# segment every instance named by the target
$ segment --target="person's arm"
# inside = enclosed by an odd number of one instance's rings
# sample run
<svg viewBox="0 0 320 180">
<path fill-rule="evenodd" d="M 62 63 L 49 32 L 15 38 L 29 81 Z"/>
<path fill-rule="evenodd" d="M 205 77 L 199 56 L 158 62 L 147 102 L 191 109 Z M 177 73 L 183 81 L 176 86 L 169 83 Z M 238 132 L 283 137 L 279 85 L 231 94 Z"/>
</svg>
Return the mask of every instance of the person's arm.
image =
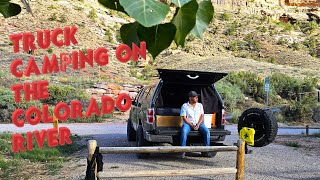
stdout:
<svg viewBox="0 0 320 180">
<path fill-rule="evenodd" d="M 201 114 L 198 122 L 196 126 L 196 130 L 198 130 L 200 126 L 203 121 L 204 117 L 204 110 L 202 104 L 200 104 L 200 112 Z"/>
<path fill-rule="evenodd" d="M 183 121 L 188 124 L 188 125 L 194 129 L 195 127 L 196 126 L 192 124 L 187 117 L 186 112 L 186 108 L 183 106 L 181 107 L 180 116 L 182 116 Z"/>
</svg>

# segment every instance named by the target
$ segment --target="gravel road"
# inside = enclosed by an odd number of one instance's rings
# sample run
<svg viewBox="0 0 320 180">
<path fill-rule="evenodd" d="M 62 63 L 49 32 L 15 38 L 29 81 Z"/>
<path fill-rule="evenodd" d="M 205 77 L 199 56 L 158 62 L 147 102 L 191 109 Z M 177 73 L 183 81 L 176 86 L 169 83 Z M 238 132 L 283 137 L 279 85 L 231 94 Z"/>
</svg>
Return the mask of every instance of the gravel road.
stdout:
<svg viewBox="0 0 320 180">
<path fill-rule="evenodd" d="M 299 148 L 295 148 L 273 143 L 263 148 L 252 148 L 253 154 L 246 155 L 245 160 L 245 179 L 259 180 L 264 179 L 268 180 L 279 179 L 314 179 L 312 180 L 320 179 L 320 157 L 313 153 L 309 153 Z M 135 154 L 123 155 L 125 154 L 104 155 L 104 171 L 124 171 L 174 169 L 192 169 L 199 168 L 204 169 L 212 167 L 235 167 L 236 152 L 220 152 L 213 158 L 197 157 L 197 154 L 191 154 L 185 159 L 180 159 L 177 154 L 154 154 L 148 159 L 141 160 L 136 158 Z M 59 124 L 60 127 L 64 126 L 69 127 L 72 133 L 89 137 L 97 140 L 99 146 L 134 146 L 134 143 L 128 143 L 126 139 L 126 124 L 122 123 L 93 123 L 91 124 Z M 52 124 L 43 124 L 35 126 L 26 125 L 22 128 L 16 128 L 11 124 L 0 124 L 0 132 L 8 131 L 17 132 L 23 132 L 51 128 Z M 219 179 L 223 180 L 234 179 L 234 175 L 220 175 L 222 176 L 184 177 L 144 178 L 147 179 Z M 238 140 L 236 126 L 231 125 L 226 128 L 232 131 L 232 135 L 227 137 L 225 143 L 231 145 Z M 82 173 L 75 174 L 71 179 L 79 179 L 79 176 L 84 176 L 86 167 L 85 155 L 79 163 L 77 171 Z M 279 129 L 279 134 L 285 134 L 293 129 L 285 130 Z M 87 154 L 84 151 L 83 155 Z"/>
</svg>

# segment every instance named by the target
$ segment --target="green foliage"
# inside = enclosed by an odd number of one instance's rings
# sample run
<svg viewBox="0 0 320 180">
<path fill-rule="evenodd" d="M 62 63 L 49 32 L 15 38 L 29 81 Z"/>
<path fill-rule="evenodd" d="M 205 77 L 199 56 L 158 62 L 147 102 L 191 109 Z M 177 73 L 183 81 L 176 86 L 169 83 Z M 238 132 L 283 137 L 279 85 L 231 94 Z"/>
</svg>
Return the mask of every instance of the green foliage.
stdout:
<svg viewBox="0 0 320 180">
<path fill-rule="evenodd" d="M 197 1 L 195 0 L 193 0 L 191 1 L 180 8 L 179 9 L 172 21 L 172 22 L 176 27 L 176 34 L 174 38 L 174 42 L 175 41 L 177 45 L 181 45 L 183 48 L 185 41 L 186 37 L 196 24 L 196 18 L 198 7 Z"/>
<path fill-rule="evenodd" d="M 142 25 L 145 27 L 151 27 L 159 24 L 164 20 L 170 9 L 169 6 L 163 3 L 157 1 L 151 0 L 136 0 L 135 2 L 135 6 L 132 6 L 132 1 L 130 0 L 120 0 L 120 3 L 124 8 L 127 13 Z"/>
<path fill-rule="evenodd" d="M 291 142 L 286 142 L 286 145 L 292 147 L 299 148 L 300 146 L 301 145 L 297 142 L 293 142 L 289 141 Z"/>
<path fill-rule="evenodd" d="M 107 8 L 118 11 L 127 15 L 136 20 L 136 22 L 122 25 L 120 32 L 122 41 L 130 47 L 132 42 L 138 44 L 142 41 L 148 41 L 147 49 L 154 59 L 164 50 L 168 48 L 174 40 L 177 45 L 184 46 L 187 35 L 192 34 L 200 38 L 204 35 L 203 34 L 212 20 L 214 12 L 211 1 L 207 0 L 204 0 L 198 3 L 196 0 L 176 0 L 172 1 L 173 8 L 175 8 L 175 14 L 171 17 L 170 5 L 171 1 L 168 4 L 154 0 L 139 0 L 135 1 L 135 6 L 132 6 L 132 0 L 98 0 L 98 2 Z M 146 32 L 153 37 L 146 35 Z M 163 35 L 164 31 L 168 34 Z M 170 17 L 170 19 L 166 19 L 166 17 Z"/>
<path fill-rule="evenodd" d="M 238 123 L 238 119 L 241 115 L 242 113 L 243 112 L 239 109 L 236 108 L 232 110 L 232 116 L 231 123 L 237 124 Z"/>
<path fill-rule="evenodd" d="M 317 55 L 317 50 L 318 44 L 317 40 L 314 36 L 310 36 L 312 37 L 306 39 L 303 44 L 309 49 L 309 54 L 312 56 L 316 57 Z"/>
<path fill-rule="evenodd" d="M 231 23 L 225 33 L 225 35 L 232 36 L 236 35 L 238 26 L 238 24 L 235 20 L 233 23 Z"/>
<path fill-rule="evenodd" d="M 230 21 L 232 18 L 231 14 L 227 12 L 224 12 L 222 15 L 221 13 L 220 20 L 225 21 Z"/>
<path fill-rule="evenodd" d="M 304 33 L 309 35 L 315 32 L 318 27 L 318 26 L 317 22 L 313 21 L 309 22 L 300 23 L 299 26 L 300 30 Z"/>
<path fill-rule="evenodd" d="M 60 20 L 59 18 L 58 22 L 65 23 L 67 22 L 67 20 L 64 14 L 63 13 L 60 17 Z"/>
<path fill-rule="evenodd" d="M 46 9 L 50 10 L 57 9 L 57 7 L 53 5 L 51 5 Z"/>
<path fill-rule="evenodd" d="M 241 91 L 245 94 L 252 95 L 253 99 L 254 97 L 256 101 L 263 101 L 265 95 L 263 87 L 264 85 L 263 79 L 259 77 L 255 74 L 250 72 L 240 72 L 238 73 L 232 73 L 227 76 L 226 80 L 230 82 L 230 83 L 239 87 Z"/>
<path fill-rule="evenodd" d="M 251 34 L 247 34 L 249 35 L 246 35 L 244 39 L 247 43 L 247 48 L 248 46 L 249 50 L 253 50 L 256 51 L 260 49 L 261 47 L 260 42 Z"/>
<path fill-rule="evenodd" d="M 315 90 L 317 83 L 317 79 L 315 78 L 304 78 L 303 80 L 294 78 L 284 74 L 280 73 L 274 73 L 271 77 L 271 85 L 275 90 L 277 94 L 283 98 L 288 99 L 294 99 L 298 98 L 298 93 L 309 92 Z"/>
<path fill-rule="evenodd" d="M 167 24 L 162 24 L 149 28 L 148 28 L 141 26 L 138 27 L 138 34 L 140 38 L 141 41 L 145 41 L 148 47 L 149 51 L 152 55 L 154 59 L 158 54 L 171 45 L 172 40 L 174 37 L 176 32 L 176 28 L 173 24 L 169 23 L 165 23 Z"/>
<path fill-rule="evenodd" d="M 297 42 L 293 42 L 291 46 L 295 51 L 296 49 L 296 51 L 301 49 L 301 44 Z"/>
<path fill-rule="evenodd" d="M 55 13 L 53 15 L 52 13 L 48 19 L 50 21 L 56 21 L 57 19 L 57 17 Z"/>
<path fill-rule="evenodd" d="M 13 3 L 10 3 L 10 0 L 4 0 L 0 1 L 0 13 L 6 18 L 7 18 L 18 15 L 21 11 L 21 7 L 17 4 Z"/>
<path fill-rule="evenodd" d="M 280 45 L 284 45 L 288 44 L 288 40 L 285 38 L 282 37 L 278 39 L 277 44 Z"/>
<path fill-rule="evenodd" d="M 44 167 L 44 174 L 49 174 L 53 172 L 58 172 L 62 166 L 63 162 L 68 160 L 70 155 L 86 147 L 79 144 L 80 137 L 76 135 L 71 135 L 70 137 L 73 143 L 69 145 L 67 144 L 63 146 L 52 147 L 48 147 L 47 142 L 47 138 L 41 151 L 37 146 L 32 151 L 28 151 L 23 152 L 13 153 L 11 149 L 11 134 L 4 133 L 0 135 L 0 153 L 5 156 L 5 158 L 1 157 L 0 160 L 0 166 L 1 170 L 0 173 L 0 177 L 6 179 L 10 179 L 10 177 L 16 177 L 13 179 L 18 179 L 19 171 L 23 171 L 23 168 L 19 168 L 25 166 L 25 163 L 30 164 L 30 163 L 35 164 L 41 163 Z M 36 140 L 33 138 L 33 145 L 37 144 Z M 22 135 L 26 138 L 25 134 Z M 28 178 L 25 176 L 24 174 L 24 178 Z"/>
<path fill-rule="evenodd" d="M 290 24 L 292 23 L 287 22 L 289 23 L 285 23 L 283 30 L 285 32 L 290 32 L 294 30 L 294 27 Z"/>
<path fill-rule="evenodd" d="M 46 100 L 41 100 L 42 102 L 50 105 L 55 105 L 60 102 L 70 103 L 72 99 L 73 100 L 89 100 L 89 98 L 88 96 L 83 90 L 74 88 L 74 87 L 67 85 L 50 85 L 48 89 L 50 94 L 49 98 L 45 99 Z"/>
<path fill-rule="evenodd" d="M 24 99 L 24 94 L 21 94 L 21 102 L 17 103 L 14 100 L 14 95 L 12 91 L 8 88 L 0 88 L 0 106 L 1 104 L 0 111 L 0 122 L 11 122 L 11 116 L 14 111 L 19 108 L 25 110 L 33 105 L 39 108 L 43 105 L 39 102 L 41 101 L 36 101 L 30 100 L 32 101 L 26 102 Z"/>
<path fill-rule="evenodd" d="M 196 17 L 196 24 L 191 33 L 199 38 L 202 38 L 204 33 L 211 21 L 214 15 L 214 10 L 211 4 L 211 1 L 203 1 L 201 2 L 200 2 Z"/>
<path fill-rule="evenodd" d="M 52 48 L 48 48 L 47 51 L 48 53 L 52 53 L 53 52 Z"/>
<path fill-rule="evenodd" d="M 96 21 L 96 17 L 97 19 L 98 17 L 96 13 L 96 10 L 94 8 L 90 8 L 92 9 L 89 11 L 88 17 L 95 22 Z"/>
<path fill-rule="evenodd" d="M 228 48 L 229 50 L 237 52 L 238 50 L 242 50 L 246 49 L 247 43 L 245 41 L 237 40 L 233 40 L 235 41 L 231 41 Z"/>
<path fill-rule="evenodd" d="M 230 83 L 230 82 L 222 80 L 216 83 L 215 82 L 215 86 L 218 91 L 221 95 L 223 97 L 226 109 L 230 110 L 235 108 L 236 107 L 238 103 L 240 103 L 244 102 L 244 95 L 239 87 L 235 84 Z"/>
</svg>

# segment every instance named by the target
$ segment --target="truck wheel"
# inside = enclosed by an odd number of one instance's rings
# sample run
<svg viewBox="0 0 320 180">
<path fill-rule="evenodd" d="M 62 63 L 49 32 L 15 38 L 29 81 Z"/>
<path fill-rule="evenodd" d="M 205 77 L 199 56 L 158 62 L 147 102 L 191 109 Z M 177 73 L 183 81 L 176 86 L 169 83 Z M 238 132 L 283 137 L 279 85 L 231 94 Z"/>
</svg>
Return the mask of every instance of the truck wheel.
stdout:
<svg viewBox="0 0 320 180">
<path fill-rule="evenodd" d="M 131 119 L 128 119 L 127 124 L 127 140 L 130 141 L 135 141 L 136 139 L 136 132 L 132 126 L 132 122 Z"/>
<path fill-rule="evenodd" d="M 136 137 L 136 146 L 139 147 L 148 146 L 149 144 L 149 142 L 144 139 L 142 126 L 140 125 L 139 125 L 137 130 Z M 136 156 L 137 154 L 137 158 L 141 159 L 144 158 L 148 158 L 150 155 L 150 153 L 137 153 Z"/>
<path fill-rule="evenodd" d="M 271 111 L 257 108 L 251 108 L 246 110 L 245 110 L 239 118 L 238 127 L 238 131 L 240 134 L 240 130 L 244 127 L 254 128 L 255 132 L 254 139 L 254 143 L 253 147 L 262 147 L 267 145 L 274 141 L 274 140 L 277 135 L 278 129 L 278 125 L 275 117 Z"/>
</svg>

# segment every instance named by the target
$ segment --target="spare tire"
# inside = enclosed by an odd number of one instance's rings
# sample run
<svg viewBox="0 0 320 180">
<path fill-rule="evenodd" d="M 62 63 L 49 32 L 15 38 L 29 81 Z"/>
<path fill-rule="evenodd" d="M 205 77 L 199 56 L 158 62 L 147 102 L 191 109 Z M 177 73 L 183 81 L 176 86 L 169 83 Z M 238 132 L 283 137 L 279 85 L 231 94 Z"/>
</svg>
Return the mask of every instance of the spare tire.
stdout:
<svg viewBox="0 0 320 180">
<path fill-rule="evenodd" d="M 254 128 L 255 132 L 254 139 L 254 147 L 262 147 L 267 145 L 274 141 L 274 140 L 277 135 L 278 129 L 278 125 L 275 117 L 271 111 L 257 108 L 252 108 L 245 110 L 239 118 L 238 125 L 238 131 L 240 134 L 240 130 L 244 127 Z"/>
</svg>

